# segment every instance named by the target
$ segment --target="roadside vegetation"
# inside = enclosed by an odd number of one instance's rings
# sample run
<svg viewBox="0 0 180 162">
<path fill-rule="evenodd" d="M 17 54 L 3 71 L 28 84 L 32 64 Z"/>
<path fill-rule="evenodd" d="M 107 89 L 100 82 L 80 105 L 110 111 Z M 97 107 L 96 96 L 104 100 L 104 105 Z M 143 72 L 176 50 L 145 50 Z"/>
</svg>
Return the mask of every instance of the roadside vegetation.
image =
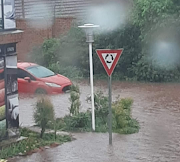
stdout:
<svg viewBox="0 0 180 162">
<path fill-rule="evenodd" d="M 42 148 L 45 146 L 49 146 L 50 147 L 54 145 L 58 145 L 63 143 L 66 142 L 71 141 L 71 137 L 67 135 L 62 135 L 64 136 L 58 135 L 57 134 L 56 140 L 54 134 L 55 133 L 50 133 L 46 134 L 46 132 L 43 136 L 43 138 L 40 138 L 40 133 L 37 133 L 29 130 L 25 128 L 21 128 L 20 130 L 21 132 L 21 136 L 27 137 L 28 138 L 21 141 L 9 144 L 10 145 L 5 145 L 0 147 L 0 159 L 6 159 L 19 155 L 29 155 L 36 152 L 44 150 L 46 148 Z"/>
<path fill-rule="evenodd" d="M 73 86 L 71 92 L 70 96 L 71 106 L 69 110 L 69 115 L 64 116 L 66 117 L 55 119 L 58 124 L 58 125 L 57 129 L 60 130 L 64 131 L 83 132 L 88 132 L 92 131 L 91 120 L 91 112 L 92 111 L 88 110 L 84 112 L 80 111 L 79 91 L 79 87 L 77 86 Z M 112 107 L 113 113 L 113 132 L 119 133 L 122 134 L 128 134 L 137 133 L 139 130 L 139 124 L 137 120 L 132 118 L 131 113 L 131 112 L 133 101 L 131 98 L 125 98 L 123 99 L 117 99 L 117 101 L 113 103 Z M 108 98 L 104 96 L 102 92 L 99 92 L 95 94 L 95 104 L 96 126 L 96 132 L 108 132 Z M 53 125 L 49 124 L 48 127 L 52 129 L 53 129 Z M 89 102 L 91 98 L 87 98 L 87 102 Z"/>
<path fill-rule="evenodd" d="M 35 107 L 34 116 L 35 123 L 41 127 L 41 131 L 40 138 L 42 138 L 45 132 L 46 127 L 49 122 L 53 122 L 55 117 L 54 112 L 54 110 L 53 105 L 48 97 L 42 96 L 44 97 L 40 97 L 37 102 Z"/>
<path fill-rule="evenodd" d="M 34 117 L 35 123 L 41 128 L 41 132 L 39 133 L 29 130 L 26 128 L 20 128 L 20 136 L 26 137 L 28 138 L 18 142 L 13 142 L 9 144 L 8 145 L 8 141 L 2 141 L 4 142 L 0 144 L 0 159 L 5 159 L 18 155 L 28 155 L 38 151 L 44 150 L 43 146 L 50 146 L 57 145 L 61 144 L 65 142 L 71 141 L 71 136 L 67 135 L 56 135 L 58 123 L 56 121 L 54 113 L 54 109 L 53 105 L 50 100 L 47 96 L 40 96 L 35 106 Z M 49 123 L 52 123 L 54 132 L 52 133 L 45 133 L 46 128 Z"/>
<path fill-rule="evenodd" d="M 70 135 L 61 135 L 57 134 L 57 131 L 78 132 L 88 132 L 92 131 L 91 120 L 91 111 L 89 110 L 83 112 L 81 111 L 80 92 L 80 88 L 76 85 L 72 85 L 69 99 L 72 105 L 69 108 L 69 114 L 62 118 L 55 118 L 53 105 L 50 100 L 47 96 L 40 96 L 35 106 L 34 117 L 35 122 L 41 129 L 40 133 L 30 130 L 26 128 L 20 128 L 20 136 L 27 137 L 27 138 L 21 141 L 8 144 L 3 141 L 4 144 L 0 144 L 0 159 L 7 159 L 17 155 L 29 155 L 36 152 L 43 151 L 48 146 L 50 147 L 55 145 L 56 146 L 62 143 L 70 141 L 72 139 Z M 131 114 L 131 110 L 133 102 L 132 98 L 127 98 L 121 99 L 117 98 L 117 100 L 112 104 L 113 120 L 112 124 L 113 128 L 113 132 L 123 134 L 128 134 L 137 133 L 139 130 L 139 124 L 137 120 L 132 118 Z M 102 92 L 95 93 L 95 102 L 96 132 L 108 132 L 108 97 L 104 96 Z M 45 133 L 45 130 L 48 129 L 55 130 L 51 133 Z M 88 96 L 87 102 L 91 102 L 91 100 Z"/>
<path fill-rule="evenodd" d="M 94 73 L 96 78 L 105 78 L 106 73 L 99 59 L 96 54 L 95 49 L 111 49 L 124 48 L 124 51 L 116 67 L 112 79 L 125 80 L 159 82 L 165 82 L 180 81 L 180 65 L 176 63 L 179 58 L 175 56 L 175 51 L 171 49 L 170 57 L 166 55 L 164 51 L 159 50 L 157 55 L 156 45 L 160 46 L 162 42 L 171 43 L 174 39 L 176 44 L 180 44 L 180 32 L 179 28 L 180 22 L 179 16 L 180 2 L 177 0 L 158 1 L 154 0 L 134 0 L 133 8 L 126 24 L 120 28 L 107 33 L 95 33 L 95 41 L 93 45 Z M 88 47 L 84 33 L 81 29 L 77 28 L 77 24 L 65 35 L 60 37 L 60 39 L 51 39 L 45 40 L 41 46 L 35 48 L 29 56 L 30 56 L 29 60 L 38 63 L 47 67 L 58 73 L 60 73 L 72 79 L 77 79 L 89 76 L 89 68 Z M 156 56 L 160 54 L 160 60 Z M 156 46 L 151 46 L 154 42 Z"/>
</svg>

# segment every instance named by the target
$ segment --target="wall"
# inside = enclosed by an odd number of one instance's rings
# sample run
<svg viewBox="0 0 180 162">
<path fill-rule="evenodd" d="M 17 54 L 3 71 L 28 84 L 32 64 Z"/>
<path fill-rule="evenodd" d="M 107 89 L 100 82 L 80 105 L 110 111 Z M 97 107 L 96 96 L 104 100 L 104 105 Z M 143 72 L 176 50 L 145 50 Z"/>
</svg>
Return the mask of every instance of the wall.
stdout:
<svg viewBox="0 0 180 162">
<path fill-rule="evenodd" d="M 17 29 L 21 29 L 24 30 L 23 37 L 20 43 L 19 42 L 17 46 L 18 54 L 18 59 L 23 61 L 27 60 L 27 56 L 34 46 L 41 44 L 42 44 L 45 39 L 53 37 L 59 37 L 60 35 L 65 33 L 69 30 L 73 20 L 73 17 L 77 19 L 81 17 L 87 9 L 87 8 L 91 3 L 92 0 L 39 0 L 15 0 L 15 15 L 17 23 Z M 39 19 L 48 19 L 48 17 L 55 17 L 54 23 L 50 25 L 48 29 L 44 29 L 38 30 L 36 24 L 37 23 L 34 23 L 35 27 L 33 28 L 28 25 L 28 20 L 32 19 L 34 20 L 38 19 L 37 24 L 39 23 Z M 48 20 L 45 20 L 49 23 L 52 23 Z"/>
<path fill-rule="evenodd" d="M 22 31 L 17 30 L 15 31 L 6 31 L 0 32 L 0 44 L 4 44 L 13 43 L 21 41 L 23 33 Z"/>
<path fill-rule="evenodd" d="M 74 19 L 70 17 L 68 18 L 55 18 L 54 22 L 50 27 L 42 29 L 37 29 L 33 27 L 30 26 L 28 20 L 22 19 L 16 19 L 17 30 L 18 29 L 20 29 L 24 31 L 22 35 L 22 39 L 21 40 L 17 45 L 18 56 L 18 60 L 25 61 L 27 60 L 28 56 L 34 47 L 39 45 L 43 43 L 44 40 L 50 38 L 55 37 L 57 38 L 61 36 L 59 35 L 65 34 L 71 27 L 73 20 Z M 39 23 L 40 20 L 39 19 L 37 23 Z"/>
</svg>

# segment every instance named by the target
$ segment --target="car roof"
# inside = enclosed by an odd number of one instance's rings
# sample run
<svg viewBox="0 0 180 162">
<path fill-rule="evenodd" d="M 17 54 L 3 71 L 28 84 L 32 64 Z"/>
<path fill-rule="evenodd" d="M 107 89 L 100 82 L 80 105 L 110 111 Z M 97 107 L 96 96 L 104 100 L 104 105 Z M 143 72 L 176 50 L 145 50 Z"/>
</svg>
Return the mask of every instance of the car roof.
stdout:
<svg viewBox="0 0 180 162">
<path fill-rule="evenodd" d="M 37 64 L 29 62 L 18 62 L 17 65 L 18 68 L 21 68 L 26 69 L 27 67 L 36 66 L 37 66 Z"/>
</svg>

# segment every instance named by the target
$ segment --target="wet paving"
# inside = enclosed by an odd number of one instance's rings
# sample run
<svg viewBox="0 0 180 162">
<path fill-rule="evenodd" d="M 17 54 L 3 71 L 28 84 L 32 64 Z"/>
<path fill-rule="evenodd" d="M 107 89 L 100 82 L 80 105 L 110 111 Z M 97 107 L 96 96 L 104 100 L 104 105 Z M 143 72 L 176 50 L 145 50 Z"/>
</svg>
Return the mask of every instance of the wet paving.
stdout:
<svg viewBox="0 0 180 162">
<path fill-rule="evenodd" d="M 12 161 L 27 162 L 68 162 L 141 162 L 180 162 L 180 84 L 161 84 L 139 83 L 117 82 L 113 82 L 113 99 L 120 95 L 120 98 L 126 97 L 130 97 L 134 99 L 134 102 L 132 110 L 132 114 L 140 123 L 141 128 L 139 133 L 130 135 L 125 135 L 113 134 L 113 146 L 108 146 L 108 134 L 96 133 L 76 133 L 74 135 L 77 140 L 64 144 L 56 148 L 46 150 L 43 152 L 32 155 L 24 158 L 20 157 Z M 20 123 L 25 126 L 32 125 L 33 123 L 33 106 L 36 101 L 35 97 L 28 98 L 20 95 Z M 69 94 L 63 94 L 55 96 L 51 96 L 55 108 L 56 116 L 61 117 L 68 113 L 68 108 L 70 105 L 69 99 Z M 90 85 L 86 82 L 81 82 L 80 84 L 81 93 L 82 111 L 83 111 L 92 106 L 85 101 L 87 96 L 90 94 Z M 102 82 L 95 82 L 95 91 L 102 90 L 106 95 L 108 91 L 106 81 Z"/>
</svg>

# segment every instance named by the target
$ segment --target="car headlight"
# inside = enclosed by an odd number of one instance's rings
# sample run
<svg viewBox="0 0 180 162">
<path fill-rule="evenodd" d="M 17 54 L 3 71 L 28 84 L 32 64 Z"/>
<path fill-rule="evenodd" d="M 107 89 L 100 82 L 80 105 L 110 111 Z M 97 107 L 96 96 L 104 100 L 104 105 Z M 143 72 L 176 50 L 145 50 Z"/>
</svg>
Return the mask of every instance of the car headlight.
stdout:
<svg viewBox="0 0 180 162">
<path fill-rule="evenodd" d="M 55 87 L 60 88 L 61 86 L 57 84 L 53 83 L 50 83 L 46 82 L 45 84 L 51 87 Z"/>
</svg>

